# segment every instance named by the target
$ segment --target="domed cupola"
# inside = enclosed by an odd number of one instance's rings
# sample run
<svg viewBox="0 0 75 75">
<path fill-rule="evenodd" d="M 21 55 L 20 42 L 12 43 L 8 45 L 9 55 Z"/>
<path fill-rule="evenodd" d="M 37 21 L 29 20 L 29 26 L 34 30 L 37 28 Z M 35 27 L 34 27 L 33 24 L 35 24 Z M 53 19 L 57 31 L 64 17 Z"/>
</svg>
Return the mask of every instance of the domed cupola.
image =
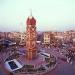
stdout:
<svg viewBox="0 0 75 75">
<path fill-rule="evenodd" d="M 26 25 L 36 25 L 36 21 L 34 17 L 33 18 L 32 13 L 27 19 L 26 23 L 28 24 Z"/>
</svg>

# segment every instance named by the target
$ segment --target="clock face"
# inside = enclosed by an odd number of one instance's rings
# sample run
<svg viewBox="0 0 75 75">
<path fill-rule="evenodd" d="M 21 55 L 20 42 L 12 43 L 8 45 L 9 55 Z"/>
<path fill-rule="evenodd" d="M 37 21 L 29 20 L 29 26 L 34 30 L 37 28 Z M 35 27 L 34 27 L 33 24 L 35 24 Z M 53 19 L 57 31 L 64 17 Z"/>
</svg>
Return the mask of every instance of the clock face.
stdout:
<svg viewBox="0 0 75 75">
<path fill-rule="evenodd" d="M 32 31 L 35 31 L 35 28 L 33 26 Z"/>
<path fill-rule="evenodd" d="M 31 25 L 27 25 L 30 27 L 31 27 Z"/>
</svg>

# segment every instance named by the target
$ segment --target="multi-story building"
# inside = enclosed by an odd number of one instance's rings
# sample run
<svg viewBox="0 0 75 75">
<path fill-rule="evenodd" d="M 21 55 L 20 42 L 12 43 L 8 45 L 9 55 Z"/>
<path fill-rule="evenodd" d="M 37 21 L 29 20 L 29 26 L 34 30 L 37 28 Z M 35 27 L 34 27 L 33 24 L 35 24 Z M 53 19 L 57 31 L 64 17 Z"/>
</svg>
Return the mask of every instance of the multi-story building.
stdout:
<svg viewBox="0 0 75 75">
<path fill-rule="evenodd" d="M 43 37 L 44 41 L 44 44 L 50 44 L 50 32 L 44 32 L 43 35 L 44 39 Z"/>
<path fill-rule="evenodd" d="M 55 35 L 51 32 L 44 32 L 43 35 L 43 42 L 44 46 L 48 47 L 55 44 Z"/>
</svg>

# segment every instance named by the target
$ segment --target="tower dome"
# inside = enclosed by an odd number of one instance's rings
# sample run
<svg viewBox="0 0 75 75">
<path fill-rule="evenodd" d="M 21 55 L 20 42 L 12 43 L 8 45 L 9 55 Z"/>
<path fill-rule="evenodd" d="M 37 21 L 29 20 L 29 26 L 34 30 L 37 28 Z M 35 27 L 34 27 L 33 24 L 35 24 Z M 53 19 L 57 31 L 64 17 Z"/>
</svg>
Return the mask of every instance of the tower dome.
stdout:
<svg viewBox="0 0 75 75">
<path fill-rule="evenodd" d="M 34 17 L 32 16 L 32 12 L 31 14 L 27 19 L 26 24 L 29 25 L 36 25 L 36 21 Z"/>
</svg>

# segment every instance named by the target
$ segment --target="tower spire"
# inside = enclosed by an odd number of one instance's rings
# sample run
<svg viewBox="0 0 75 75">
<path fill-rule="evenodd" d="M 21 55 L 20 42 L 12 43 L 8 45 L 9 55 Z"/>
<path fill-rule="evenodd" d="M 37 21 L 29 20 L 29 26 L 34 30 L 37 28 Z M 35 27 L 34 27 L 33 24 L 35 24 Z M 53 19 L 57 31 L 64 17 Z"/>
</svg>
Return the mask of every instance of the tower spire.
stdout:
<svg viewBox="0 0 75 75">
<path fill-rule="evenodd" d="M 32 16 L 32 9 L 30 9 L 30 15 L 29 17 L 31 20 Z"/>
<path fill-rule="evenodd" d="M 30 16 L 32 16 L 32 9 L 30 9 Z"/>
</svg>

